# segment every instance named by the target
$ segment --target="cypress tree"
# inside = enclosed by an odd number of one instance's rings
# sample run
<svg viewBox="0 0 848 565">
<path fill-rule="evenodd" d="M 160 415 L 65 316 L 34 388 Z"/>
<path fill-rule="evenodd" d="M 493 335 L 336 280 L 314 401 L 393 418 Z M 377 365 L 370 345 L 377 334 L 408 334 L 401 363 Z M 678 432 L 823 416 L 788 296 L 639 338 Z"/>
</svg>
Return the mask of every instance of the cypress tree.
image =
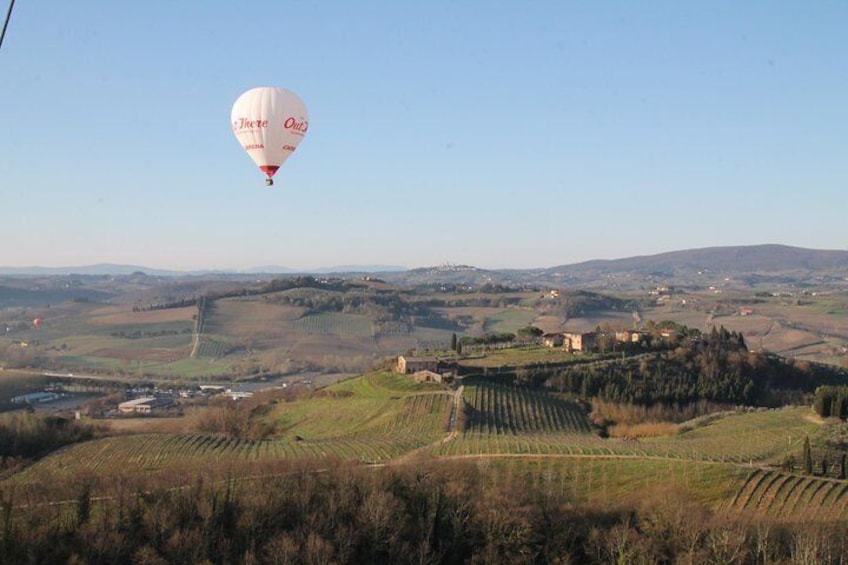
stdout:
<svg viewBox="0 0 848 565">
<path fill-rule="evenodd" d="M 89 484 L 85 483 L 82 488 L 82 489 L 77 498 L 76 519 L 77 525 L 81 525 L 87 522 L 90 517 L 91 511 L 91 488 Z"/>
<path fill-rule="evenodd" d="M 812 474 L 812 460 L 811 447 L 810 443 L 809 436 L 805 436 L 805 439 L 803 447 L 803 460 L 804 472 L 807 474 Z"/>
</svg>

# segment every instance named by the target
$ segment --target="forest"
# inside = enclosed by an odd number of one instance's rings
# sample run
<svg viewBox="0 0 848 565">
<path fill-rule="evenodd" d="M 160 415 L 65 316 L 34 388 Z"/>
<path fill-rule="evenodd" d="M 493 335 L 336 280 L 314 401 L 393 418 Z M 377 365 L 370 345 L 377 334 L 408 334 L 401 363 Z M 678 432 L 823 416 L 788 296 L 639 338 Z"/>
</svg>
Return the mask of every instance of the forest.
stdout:
<svg viewBox="0 0 848 565">
<path fill-rule="evenodd" d="M 541 371 L 533 375 L 533 379 L 554 390 L 587 398 L 595 397 L 614 402 L 646 405 L 659 404 L 667 405 L 706 401 L 744 405 L 773 407 L 795 402 L 814 392 L 818 386 L 845 381 L 845 371 L 840 368 L 793 360 L 758 352 L 749 352 L 741 334 L 714 328 L 708 334 L 694 333 L 674 348 L 621 358 L 556 368 L 551 375 Z"/>
</svg>

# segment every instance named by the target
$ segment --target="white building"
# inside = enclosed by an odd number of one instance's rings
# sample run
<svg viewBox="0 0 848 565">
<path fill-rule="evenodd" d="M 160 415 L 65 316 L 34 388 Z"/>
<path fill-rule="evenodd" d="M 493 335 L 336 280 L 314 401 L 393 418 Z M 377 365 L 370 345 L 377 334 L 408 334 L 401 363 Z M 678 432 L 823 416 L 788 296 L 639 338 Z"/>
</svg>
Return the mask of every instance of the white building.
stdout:
<svg viewBox="0 0 848 565">
<path fill-rule="evenodd" d="M 174 402 L 168 398 L 143 397 L 119 403 L 118 408 L 119 412 L 125 414 L 133 413 L 142 414 L 150 414 L 154 409 L 169 406 Z"/>
</svg>

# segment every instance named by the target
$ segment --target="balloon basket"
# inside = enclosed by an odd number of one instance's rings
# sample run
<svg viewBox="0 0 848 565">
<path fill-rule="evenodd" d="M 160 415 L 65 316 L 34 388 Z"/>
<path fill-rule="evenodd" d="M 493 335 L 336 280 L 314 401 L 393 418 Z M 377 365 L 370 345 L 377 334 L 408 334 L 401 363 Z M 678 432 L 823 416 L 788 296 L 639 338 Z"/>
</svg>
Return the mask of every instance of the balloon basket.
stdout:
<svg viewBox="0 0 848 565">
<path fill-rule="evenodd" d="M 265 181 L 266 186 L 273 186 L 274 182 L 273 183 L 273 179 L 269 178 L 268 177 Z"/>
</svg>

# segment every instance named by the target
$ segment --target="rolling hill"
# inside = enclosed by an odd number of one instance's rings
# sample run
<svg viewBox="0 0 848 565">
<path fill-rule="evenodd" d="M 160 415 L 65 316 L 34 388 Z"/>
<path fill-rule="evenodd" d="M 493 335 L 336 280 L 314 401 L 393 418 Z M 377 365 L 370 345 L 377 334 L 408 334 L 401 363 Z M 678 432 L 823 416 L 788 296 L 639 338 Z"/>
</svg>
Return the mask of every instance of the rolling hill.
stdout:
<svg viewBox="0 0 848 565">
<path fill-rule="evenodd" d="M 343 265 L 303 270 L 297 270 L 281 266 L 263 266 L 239 271 L 235 269 L 211 269 L 195 271 L 175 271 L 146 266 L 103 264 L 68 267 L 20 267 L 0 266 L 0 276 L 65 275 L 126 275 L 144 273 L 151 275 L 173 277 L 217 274 L 236 277 L 261 273 L 300 274 L 383 274 L 394 282 L 412 284 L 441 283 L 485 284 L 513 280 L 530 281 L 551 278 L 575 277 L 582 278 L 620 273 L 673 275 L 706 272 L 727 274 L 784 273 L 811 271 L 837 271 L 848 272 L 848 250 L 819 250 L 775 244 L 757 245 L 712 247 L 666 252 L 657 254 L 605 260 L 599 259 L 576 263 L 530 269 L 484 269 L 468 265 L 443 265 L 408 269 L 398 266 L 376 265 Z"/>
<path fill-rule="evenodd" d="M 780 245 L 768 244 L 766 245 L 715 247 L 670 252 L 647 256 L 640 256 L 614 260 L 594 260 L 575 264 L 552 267 L 545 270 L 545 274 L 559 273 L 574 276 L 594 276 L 627 272 L 631 273 L 672 275 L 707 271 L 721 274 L 780 273 L 803 271 L 832 270 L 848 271 L 848 250 L 816 250 Z"/>
</svg>

